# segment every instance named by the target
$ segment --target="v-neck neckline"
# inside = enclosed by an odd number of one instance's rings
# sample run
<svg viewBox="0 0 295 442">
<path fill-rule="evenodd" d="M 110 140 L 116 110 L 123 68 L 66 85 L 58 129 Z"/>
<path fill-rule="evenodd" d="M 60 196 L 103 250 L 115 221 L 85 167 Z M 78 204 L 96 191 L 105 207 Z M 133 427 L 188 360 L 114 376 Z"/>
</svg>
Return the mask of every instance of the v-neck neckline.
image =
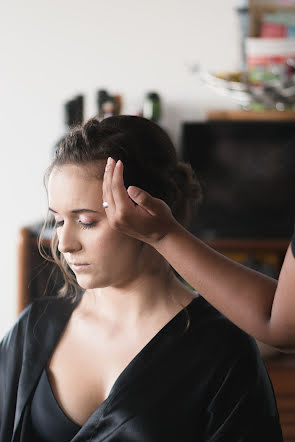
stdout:
<svg viewBox="0 0 295 442">
<path fill-rule="evenodd" d="M 87 424 L 91 423 L 95 420 L 96 427 L 97 426 L 102 415 L 107 412 L 112 403 L 120 392 L 127 386 L 126 380 L 129 376 L 129 374 L 133 367 L 141 361 L 142 363 L 146 363 L 145 357 L 153 345 L 160 339 L 162 335 L 168 332 L 170 328 L 174 325 L 185 312 L 191 310 L 192 306 L 194 306 L 196 301 L 202 299 L 202 296 L 197 295 L 183 308 L 166 323 L 144 346 L 130 361 L 118 376 L 112 386 L 108 395 L 93 412 L 81 427 L 81 428 L 75 437 L 72 442 L 74 442 L 76 437 L 80 435 L 84 428 L 87 428 Z M 140 374 L 140 369 L 132 377 L 133 383 Z"/>
<path fill-rule="evenodd" d="M 177 321 L 180 316 L 182 316 L 186 309 L 190 309 L 192 305 L 196 300 L 201 298 L 198 296 L 196 296 L 184 307 L 177 313 L 165 324 L 158 330 L 155 334 L 139 351 L 129 362 L 116 379 L 107 397 L 103 402 L 105 402 L 116 388 L 116 385 L 120 383 L 121 379 L 125 377 L 124 375 L 126 371 L 129 371 L 129 368 L 134 365 L 139 358 L 143 356 L 145 352 L 147 352 L 154 342 L 158 340 L 161 336 L 163 334 Z"/>
<path fill-rule="evenodd" d="M 55 348 L 73 313 L 81 301 L 82 295 L 80 295 L 72 302 L 67 298 L 44 297 L 32 305 L 29 316 L 26 334 L 27 334 L 23 351 L 23 360 L 27 362 L 23 364 L 19 381 L 19 388 L 13 433 L 14 437 L 19 426 L 24 409 L 47 362 L 53 353 Z M 175 334 L 175 329 L 171 336 L 171 341 L 169 330 L 172 330 L 172 326 L 176 323 L 186 309 L 189 313 L 198 300 L 202 300 L 202 296 L 196 296 L 186 307 L 182 309 L 163 326 L 151 339 L 135 356 L 122 371 L 114 383 L 107 398 L 92 413 L 72 440 L 72 442 L 84 441 L 88 439 L 98 426 L 104 414 L 112 404 L 114 400 L 121 391 L 128 386 L 128 376 L 135 365 L 136 367 L 134 378 L 139 375 L 144 364 L 149 365 L 150 361 L 147 357 L 151 355 L 150 349 L 152 348 L 155 353 L 156 343 L 163 343 L 161 337 L 167 335 L 167 344 L 171 343 Z M 183 328 L 176 330 L 180 337 L 185 329 L 183 322 Z"/>
<path fill-rule="evenodd" d="M 67 414 L 60 404 L 56 397 L 54 392 L 47 372 L 46 367 L 45 367 L 40 378 L 39 382 L 45 382 L 48 391 L 56 404 L 56 408 L 57 407 L 59 411 L 70 424 L 70 425 L 75 427 L 77 429 L 77 433 L 81 428 L 81 425 L 76 422 L 69 416 Z"/>
</svg>

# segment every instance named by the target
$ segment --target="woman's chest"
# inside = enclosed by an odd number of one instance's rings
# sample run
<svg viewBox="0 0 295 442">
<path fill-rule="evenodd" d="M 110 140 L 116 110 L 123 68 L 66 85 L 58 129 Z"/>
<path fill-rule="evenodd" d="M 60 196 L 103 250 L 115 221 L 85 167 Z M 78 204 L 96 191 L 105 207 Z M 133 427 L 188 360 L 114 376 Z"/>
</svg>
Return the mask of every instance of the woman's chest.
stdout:
<svg viewBox="0 0 295 442">
<path fill-rule="evenodd" d="M 116 381 L 124 370 L 142 349 L 149 338 L 145 335 L 138 339 L 128 333 L 112 333 L 107 335 L 105 331 L 99 327 L 92 327 L 69 323 L 53 352 L 47 366 L 48 376 L 52 390 L 58 404 L 69 418 L 74 422 L 82 426 L 96 409 L 102 404 L 109 395 Z"/>
</svg>

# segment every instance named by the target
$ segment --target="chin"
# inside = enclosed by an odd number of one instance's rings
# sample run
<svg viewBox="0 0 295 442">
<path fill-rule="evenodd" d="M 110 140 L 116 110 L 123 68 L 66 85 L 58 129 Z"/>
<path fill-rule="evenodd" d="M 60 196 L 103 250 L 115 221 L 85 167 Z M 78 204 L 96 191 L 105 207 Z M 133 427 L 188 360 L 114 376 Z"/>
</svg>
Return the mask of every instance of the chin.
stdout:
<svg viewBox="0 0 295 442">
<path fill-rule="evenodd" d="M 80 287 L 84 290 L 90 289 L 94 289 L 106 287 L 110 285 L 110 281 L 102 280 L 96 280 L 89 278 L 76 276 L 77 283 L 78 283 Z"/>
</svg>

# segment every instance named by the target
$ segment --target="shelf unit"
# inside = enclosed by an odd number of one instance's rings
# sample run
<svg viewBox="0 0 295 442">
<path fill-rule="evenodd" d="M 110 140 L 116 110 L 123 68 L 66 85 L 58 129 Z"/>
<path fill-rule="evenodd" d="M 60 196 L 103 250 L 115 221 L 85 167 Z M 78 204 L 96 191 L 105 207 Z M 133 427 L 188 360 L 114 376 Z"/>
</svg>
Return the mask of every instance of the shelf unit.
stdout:
<svg viewBox="0 0 295 442">
<path fill-rule="evenodd" d="M 289 0 L 289 2 L 272 1 L 262 0 L 249 0 L 250 24 L 249 35 L 252 37 L 259 37 L 260 26 L 262 21 L 262 16 L 266 13 L 271 13 L 279 11 L 288 12 L 295 12 L 295 0 Z"/>
<path fill-rule="evenodd" d="M 265 110 L 261 111 L 241 110 L 212 110 L 207 113 L 207 118 L 210 120 L 220 121 L 224 120 L 239 121 L 295 121 L 295 111 L 285 111 Z"/>
</svg>

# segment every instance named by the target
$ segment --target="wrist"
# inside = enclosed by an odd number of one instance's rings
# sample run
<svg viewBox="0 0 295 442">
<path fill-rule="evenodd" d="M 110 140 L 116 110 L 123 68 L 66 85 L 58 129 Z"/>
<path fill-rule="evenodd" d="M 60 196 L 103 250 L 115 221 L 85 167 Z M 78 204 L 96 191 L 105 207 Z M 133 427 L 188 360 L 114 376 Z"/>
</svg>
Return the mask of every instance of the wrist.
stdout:
<svg viewBox="0 0 295 442">
<path fill-rule="evenodd" d="M 179 235 L 180 232 L 184 230 L 183 226 L 181 225 L 173 218 L 165 230 L 159 235 L 157 235 L 157 238 L 152 240 L 150 243 L 151 247 L 152 246 L 159 252 L 164 249 L 166 244 L 176 236 L 174 235 Z"/>
</svg>

